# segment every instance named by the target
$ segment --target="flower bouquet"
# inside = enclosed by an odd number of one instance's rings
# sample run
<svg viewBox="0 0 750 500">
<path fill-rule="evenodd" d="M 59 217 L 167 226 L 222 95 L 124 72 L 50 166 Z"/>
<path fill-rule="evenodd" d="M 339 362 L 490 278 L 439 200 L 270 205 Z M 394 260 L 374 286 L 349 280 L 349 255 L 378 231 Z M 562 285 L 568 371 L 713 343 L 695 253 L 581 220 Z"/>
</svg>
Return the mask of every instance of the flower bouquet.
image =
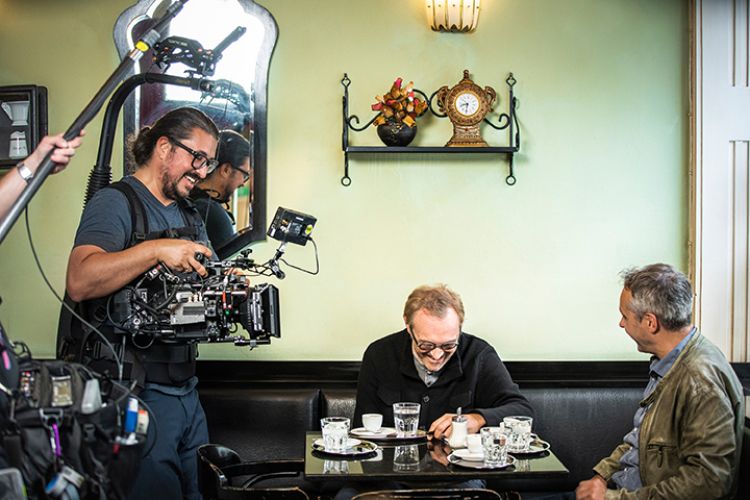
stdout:
<svg viewBox="0 0 750 500">
<path fill-rule="evenodd" d="M 373 125 L 378 127 L 378 135 L 387 146 L 405 146 L 409 144 L 416 134 L 416 118 L 425 113 L 427 106 L 425 101 L 415 96 L 414 85 L 412 81 L 402 88 L 403 79 L 399 77 L 394 82 L 389 92 L 381 96 L 376 96 L 376 102 L 371 106 L 373 111 L 379 111 L 379 115 L 373 120 Z"/>
</svg>

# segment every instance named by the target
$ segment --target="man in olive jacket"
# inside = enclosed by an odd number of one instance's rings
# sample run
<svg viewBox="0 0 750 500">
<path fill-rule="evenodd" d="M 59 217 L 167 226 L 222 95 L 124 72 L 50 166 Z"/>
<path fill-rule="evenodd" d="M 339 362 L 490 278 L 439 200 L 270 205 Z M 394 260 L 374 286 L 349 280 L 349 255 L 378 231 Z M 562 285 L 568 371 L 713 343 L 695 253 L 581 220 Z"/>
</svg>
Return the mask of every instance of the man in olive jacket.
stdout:
<svg viewBox="0 0 750 500">
<path fill-rule="evenodd" d="M 519 391 L 493 347 L 483 340 L 461 331 L 464 315 L 463 303 L 457 294 L 444 285 L 418 287 L 412 292 L 406 302 L 403 316 L 406 328 L 372 343 L 364 354 L 358 383 L 354 425 L 361 425 L 361 416 L 366 413 L 381 413 L 386 426 L 393 426 L 392 404 L 398 402 L 416 402 L 421 404 L 419 425 L 437 438 L 451 436 L 451 420 L 459 406 L 467 419 L 468 433 L 477 432 L 482 426 L 498 426 L 504 416 L 517 415 L 534 416 L 530 404 Z"/>
<path fill-rule="evenodd" d="M 593 467 L 596 475 L 591 479 L 580 483 L 576 491 L 577 499 L 715 499 L 732 498 L 735 492 L 743 429 L 744 403 L 740 382 L 721 351 L 698 332 L 691 322 L 693 293 L 688 278 L 668 265 L 656 264 L 624 272 L 624 287 L 620 297 L 621 326 L 636 343 L 639 351 L 653 354 L 650 369 L 650 380 L 634 419 L 634 427 L 612 454 Z"/>
</svg>

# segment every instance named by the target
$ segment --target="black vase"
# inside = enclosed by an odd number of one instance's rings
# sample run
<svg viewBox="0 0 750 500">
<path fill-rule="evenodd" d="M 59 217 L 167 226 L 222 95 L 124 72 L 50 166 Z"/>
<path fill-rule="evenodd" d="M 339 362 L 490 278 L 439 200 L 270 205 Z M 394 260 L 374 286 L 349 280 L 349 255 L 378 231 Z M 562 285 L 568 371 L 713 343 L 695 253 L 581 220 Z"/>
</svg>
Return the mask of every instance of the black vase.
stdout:
<svg viewBox="0 0 750 500">
<path fill-rule="evenodd" d="M 379 137 L 386 146 L 393 147 L 404 147 L 411 143 L 417 132 L 417 125 L 410 127 L 402 123 L 386 123 L 378 126 L 377 131 Z"/>
</svg>

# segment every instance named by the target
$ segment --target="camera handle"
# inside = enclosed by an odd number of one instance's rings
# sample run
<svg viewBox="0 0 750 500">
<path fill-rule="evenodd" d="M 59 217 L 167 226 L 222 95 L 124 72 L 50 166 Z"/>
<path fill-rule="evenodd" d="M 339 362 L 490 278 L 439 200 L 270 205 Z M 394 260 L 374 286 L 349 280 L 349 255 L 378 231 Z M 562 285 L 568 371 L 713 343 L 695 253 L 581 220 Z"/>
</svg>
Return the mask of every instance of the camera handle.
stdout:
<svg viewBox="0 0 750 500">
<path fill-rule="evenodd" d="M 280 267 L 279 263 L 284 253 L 286 248 L 287 242 L 282 242 L 279 247 L 278 247 L 274 256 L 271 260 L 268 261 L 267 265 L 271 272 L 279 279 L 285 279 L 285 273 Z"/>
</svg>

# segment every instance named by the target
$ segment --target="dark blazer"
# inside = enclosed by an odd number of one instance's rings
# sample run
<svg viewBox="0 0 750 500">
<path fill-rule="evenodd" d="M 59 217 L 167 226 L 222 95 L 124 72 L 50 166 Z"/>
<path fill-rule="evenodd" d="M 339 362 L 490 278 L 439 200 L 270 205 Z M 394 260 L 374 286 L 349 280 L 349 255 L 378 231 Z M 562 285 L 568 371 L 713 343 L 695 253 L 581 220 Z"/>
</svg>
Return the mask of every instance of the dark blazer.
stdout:
<svg viewBox="0 0 750 500">
<path fill-rule="evenodd" d="M 528 401 L 519 391 L 493 347 L 483 340 L 466 333 L 461 333 L 458 350 L 441 370 L 438 380 L 429 387 L 420 379 L 414 364 L 410 338 L 405 329 L 373 342 L 365 351 L 359 375 L 353 427 L 362 426 L 361 416 L 365 413 L 383 413 L 383 426 L 394 426 L 392 404 L 396 402 L 417 402 L 421 404 L 419 428 L 429 429 L 430 424 L 446 413 L 455 413 L 459 406 L 464 413 L 480 413 L 490 425 L 498 425 L 504 416 L 517 415 L 533 416 L 533 411 Z"/>
</svg>

